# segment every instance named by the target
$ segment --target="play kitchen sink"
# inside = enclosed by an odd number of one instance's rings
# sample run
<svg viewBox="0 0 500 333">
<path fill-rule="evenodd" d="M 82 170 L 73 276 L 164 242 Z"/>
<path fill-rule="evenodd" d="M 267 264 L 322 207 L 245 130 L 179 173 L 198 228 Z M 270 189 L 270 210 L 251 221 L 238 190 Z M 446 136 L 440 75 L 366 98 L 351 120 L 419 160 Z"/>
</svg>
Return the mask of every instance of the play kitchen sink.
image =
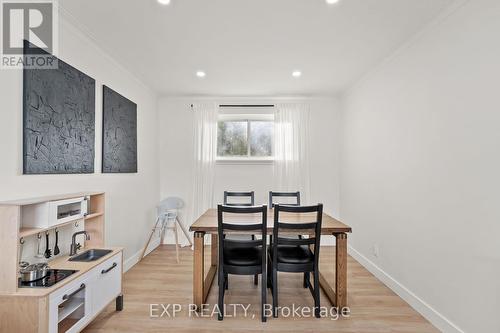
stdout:
<svg viewBox="0 0 500 333">
<path fill-rule="evenodd" d="M 104 249 L 91 249 L 70 258 L 69 261 L 84 262 L 89 262 L 97 260 L 112 252 L 112 250 Z"/>
</svg>

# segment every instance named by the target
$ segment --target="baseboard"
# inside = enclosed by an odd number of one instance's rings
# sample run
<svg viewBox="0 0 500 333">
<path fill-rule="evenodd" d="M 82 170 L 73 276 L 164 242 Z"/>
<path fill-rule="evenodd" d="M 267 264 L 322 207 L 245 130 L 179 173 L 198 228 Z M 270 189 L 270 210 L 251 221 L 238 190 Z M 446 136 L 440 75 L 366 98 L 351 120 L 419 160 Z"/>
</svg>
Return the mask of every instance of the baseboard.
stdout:
<svg viewBox="0 0 500 333">
<path fill-rule="evenodd" d="M 349 245 L 348 250 L 349 254 L 384 284 L 410 305 L 414 309 L 418 312 L 432 324 L 441 331 L 447 333 L 463 333 L 465 332 L 441 314 L 403 285 L 396 280 L 370 260 Z"/>
<path fill-rule="evenodd" d="M 127 271 L 140 261 L 143 249 L 142 247 L 141 249 L 134 254 L 130 257 L 125 260 L 124 259 L 123 268 L 123 272 Z M 151 241 L 150 245 L 147 251 L 146 250 L 146 255 L 153 251 L 153 250 L 160 245 L 160 238 Z"/>
</svg>

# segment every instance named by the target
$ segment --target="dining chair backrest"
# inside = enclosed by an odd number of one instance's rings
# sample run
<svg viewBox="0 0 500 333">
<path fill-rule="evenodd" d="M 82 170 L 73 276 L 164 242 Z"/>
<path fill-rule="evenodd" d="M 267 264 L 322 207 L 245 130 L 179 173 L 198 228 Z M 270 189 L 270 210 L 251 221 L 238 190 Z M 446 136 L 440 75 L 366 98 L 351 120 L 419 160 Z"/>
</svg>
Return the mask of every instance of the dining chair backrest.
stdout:
<svg viewBox="0 0 500 333">
<path fill-rule="evenodd" d="M 267 257 L 267 205 L 257 206 L 259 207 L 251 206 L 244 207 L 236 206 L 218 205 L 218 264 L 219 292 L 218 305 L 219 309 L 224 309 L 224 293 L 228 286 L 228 274 L 247 275 L 254 275 L 254 284 L 258 284 L 258 275 L 261 274 L 261 306 L 262 322 L 266 321 L 265 310 L 266 303 L 267 285 L 266 259 Z M 239 233 L 251 233 L 252 238 L 242 239 L 234 239 L 225 236 L 232 231 Z M 218 316 L 219 321 L 223 319 L 223 310 Z M 254 235 L 261 235 L 259 240 Z"/>
<path fill-rule="evenodd" d="M 227 206 L 254 206 L 255 203 L 254 198 L 254 191 L 244 192 L 236 192 L 224 191 L 224 205 Z M 234 202 L 230 203 L 228 199 L 232 197 L 240 198 L 248 198 L 249 201 L 245 202 Z"/>
<path fill-rule="evenodd" d="M 218 234 L 219 244 L 223 245 L 219 247 L 219 258 L 222 258 L 223 254 L 223 248 L 248 248 L 260 246 L 265 250 L 266 246 L 267 222 L 267 206 L 238 207 L 234 206 L 218 205 Z M 228 232 L 245 233 L 250 233 L 256 235 L 262 235 L 261 239 L 240 239 L 236 240 L 224 237 Z M 236 219 L 228 222 L 225 217 L 225 213 L 233 214 L 231 215 Z"/>
<path fill-rule="evenodd" d="M 278 245 L 294 245 L 298 246 L 305 245 L 314 245 L 314 260 L 316 265 L 318 263 L 319 255 L 321 231 L 323 208 L 322 204 L 311 206 L 294 206 L 275 204 L 274 209 L 273 248 L 273 258 L 277 258 Z M 300 235 L 309 235 L 309 238 L 300 237 L 296 238 L 280 237 L 280 233 L 292 233 Z M 288 213 L 285 218 L 283 213 Z M 310 213 L 315 213 L 312 217 Z M 308 215 L 300 215 L 302 214 L 310 214 Z"/>
<path fill-rule="evenodd" d="M 274 207 L 275 204 L 289 205 L 294 206 L 300 206 L 301 204 L 300 195 L 300 191 L 294 192 L 278 192 L 270 191 L 269 194 L 269 206 L 270 208 Z M 274 201 L 274 197 L 296 198 L 295 203 L 290 203 L 276 202 Z"/>
</svg>

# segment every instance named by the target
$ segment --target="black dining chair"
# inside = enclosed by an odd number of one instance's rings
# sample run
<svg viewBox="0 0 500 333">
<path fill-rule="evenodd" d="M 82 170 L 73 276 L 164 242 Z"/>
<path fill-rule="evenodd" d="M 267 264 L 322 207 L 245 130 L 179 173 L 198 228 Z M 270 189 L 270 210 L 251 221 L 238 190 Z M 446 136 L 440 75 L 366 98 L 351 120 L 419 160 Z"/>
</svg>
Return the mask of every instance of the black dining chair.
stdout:
<svg viewBox="0 0 500 333">
<path fill-rule="evenodd" d="M 294 192 L 279 192 L 269 191 L 269 208 L 273 208 L 275 204 L 279 204 L 293 206 L 300 206 L 301 202 L 300 197 L 300 191 Z M 290 203 L 276 202 L 273 197 L 288 198 L 295 198 L 295 203 Z M 270 237 L 270 241 L 272 242 L 272 234 Z M 302 235 L 298 235 L 298 238 L 302 238 Z"/>
<path fill-rule="evenodd" d="M 266 257 L 267 253 L 266 235 L 267 231 L 267 206 L 251 207 L 238 207 L 218 205 L 218 242 L 219 240 L 218 273 L 219 290 L 218 303 L 219 311 L 218 320 L 223 320 L 224 296 L 228 281 L 228 274 L 243 275 L 261 275 L 261 298 L 262 306 L 261 321 L 266 322 L 265 309 L 267 290 Z M 224 213 L 238 214 L 244 217 L 244 214 L 258 214 L 261 216 L 255 224 L 255 216 L 248 216 L 249 223 L 241 222 L 224 222 Z M 235 240 L 225 236 L 232 232 L 251 232 L 258 235 L 261 234 L 261 239 Z"/>
<path fill-rule="evenodd" d="M 227 206 L 254 206 L 254 191 L 244 192 L 236 192 L 224 191 L 224 205 Z M 228 199 L 231 198 L 248 198 L 248 202 L 236 202 L 230 203 Z"/>
<path fill-rule="evenodd" d="M 273 304 L 273 316 L 277 318 L 278 294 L 278 271 L 285 272 L 300 273 L 304 273 L 304 288 L 309 288 L 314 299 L 315 307 L 315 317 L 320 318 L 319 258 L 323 204 L 319 204 L 314 206 L 286 206 L 275 204 L 274 209 L 274 218 L 273 239 L 268 252 L 268 282 L 272 290 Z M 298 235 L 309 235 L 308 238 L 301 237 L 295 238 L 281 237 L 282 233 Z M 299 215 L 305 213 L 316 213 L 312 221 L 302 222 L 308 218 Z M 294 219 L 287 215 L 286 222 L 282 222 L 282 213 L 294 213 Z M 314 286 L 310 286 L 310 272 L 313 272 Z M 298 221 L 293 223 L 295 216 Z"/>
<path fill-rule="evenodd" d="M 300 191 L 294 192 L 279 192 L 269 191 L 269 206 L 270 208 L 274 207 L 275 204 L 279 204 L 296 206 L 300 206 L 301 202 L 300 197 Z M 288 203 L 276 202 L 273 197 L 290 198 L 295 198 L 295 203 Z"/>
<path fill-rule="evenodd" d="M 224 191 L 224 205 L 226 206 L 241 207 L 254 206 L 255 201 L 254 196 L 254 191 L 240 192 Z M 248 239 L 254 240 L 256 235 L 230 235 L 229 238 L 235 240 L 250 240 Z M 229 202 L 229 198 L 247 198 L 249 201 L 237 202 Z M 254 275 L 254 284 L 258 286 L 258 275 Z M 228 281 L 226 285 L 228 287 Z"/>
</svg>

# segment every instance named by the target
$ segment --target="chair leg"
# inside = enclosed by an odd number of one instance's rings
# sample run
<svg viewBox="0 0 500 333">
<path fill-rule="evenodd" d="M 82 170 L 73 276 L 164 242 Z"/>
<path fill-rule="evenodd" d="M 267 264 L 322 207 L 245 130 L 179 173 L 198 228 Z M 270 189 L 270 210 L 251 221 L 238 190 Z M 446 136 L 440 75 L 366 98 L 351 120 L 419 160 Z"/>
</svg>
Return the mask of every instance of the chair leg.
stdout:
<svg viewBox="0 0 500 333">
<path fill-rule="evenodd" d="M 193 244 L 191 240 L 190 236 L 187 230 L 183 224 L 182 224 L 177 215 L 176 220 L 177 224 L 178 223 L 180 227 L 187 239 L 191 247 Z"/>
<path fill-rule="evenodd" d="M 276 318 L 278 317 L 277 309 L 278 303 L 278 286 L 277 275 L 277 271 L 274 267 L 273 269 L 272 276 L 272 286 L 273 286 L 272 290 L 273 294 L 273 317 Z"/>
<path fill-rule="evenodd" d="M 254 285 L 258 285 L 258 278 L 259 278 L 258 274 L 255 274 L 254 277 Z M 254 240 L 256 239 L 255 235 L 251 235 L 251 239 Z"/>
<path fill-rule="evenodd" d="M 272 289 L 273 288 L 272 283 L 272 263 L 269 259 L 267 265 L 267 283 L 268 287 Z"/>
<path fill-rule="evenodd" d="M 224 277 L 225 289 L 228 290 L 228 279 L 229 281 L 228 277 L 228 274 L 225 274 Z"/>
<path fill-rule="evenodd" d="M 261 320 L 262 322 L 266 322 L 267 318 L 265 315 L 265 308 L 267 301 L 267 276 L 266 272 L 262 272 L 261 277 L 261 295 L 262 299 L 261 300 Z"/>
<path fill-rule="evenodd" d="M 222 286 L 225 286 L 225 274 L 220 269 L 219 276 L 219 286 L 218 305 L 219 312 L 218 315 L 218 319 L 219 321 L 223 320 L 223 312 L 224 296 L 225 288 Z"/>
<path fill-rule="evenodd" d="M 310 273 L 309 272 L 305 272 L 304 275 L 303 287 L 306 288 L 310 287 L 309 286 Z"/>
<path fill-rule="evenodd" d="M 176 256 L 176 260 L 178 264 L 179 262 L 179 248 L 178 235 L 177 224 L 174 220 L 173 232 L 174 230 L 175 238 Z"/>
<path fill-rule="evenodd" d="M 154 226 L 151 232 L 147 242 L 144 248 L 141 256 L 140 259 L 141 261 L 144 256 L 150 243 L 153 236 L 157 228 L 159 221 L 160 223 L 160 218 L 157 218 Z"/>
<path fill-rule="evenodd" d="M 161 225 L 159 234 L 160 240 L 160 244 L 165 244 L 165 239 L 167 232 L 168 229 L 167 224 L 167 220 L 163 220 L 165 221 L 162 221 L 162 225 Z"/>
<path fill-rule="evenodd" d="M 273 281 L 271 280 L 272 278 L 272 272 L 271 265 L 269 264 L 267 264 L 267 287 L 273 289 Z"/>
<path fill-rule="evenodd" d="M 314 272 L 314 292 L 315 310 L 315 314 L 316 318 L 320 318 L 320 290 L 319 277 L 319 273 L 316 269 Z"/>
</svg>

